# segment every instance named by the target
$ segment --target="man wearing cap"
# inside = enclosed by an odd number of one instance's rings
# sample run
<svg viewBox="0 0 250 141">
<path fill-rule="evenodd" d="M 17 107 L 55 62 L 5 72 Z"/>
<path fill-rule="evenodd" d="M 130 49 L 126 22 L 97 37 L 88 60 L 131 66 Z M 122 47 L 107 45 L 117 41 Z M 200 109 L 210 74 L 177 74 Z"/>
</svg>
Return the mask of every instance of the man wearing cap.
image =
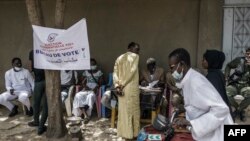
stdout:
<svg viewBox="0 0 250 141">
<path fill-rule="evenodd" d="M 157 66 L 156 64 L 156 60 L 153 58 L 148 58 L 146 62 L 147 66 L 147 69 L 143 70 L 140 77 L 140 84 L 144 86 L 148 86 L 151 83 L 155 81 L 158 81 L 158 83 L 153 86 L 156 87 L 164 87 L 165 82 L 164 69 Z"/>
<path fill-rule="evenodd" d="M 165 85 L 165 80 L 164 69 L 156 65 L 156 59 L 151 57 L 147 59 L 146 64 L 147 68 L 143 70 L 142 71 L 140 77 L 140 85 L 143 86 L 160 87 L 163 89 Z M 163 98 L 163 102 L 161 105 L 161 114 L 165 115 L 166 111 L 167 100 L 166 99 L 164 100 Z M 143 105 L 141 106 L 142 110 L 142 117 L 145 118 L 149 115 L 149 111 L 144 109 L 145 106 Z M 151 96 L 149 95 L 144 95 L 141 101 L 148 103 L 149 103 Z M 160 101 L 162 96 L 160 94 L 156 99 L 157 102 L 154 103 L 161 103 L 158 101 Z M 156 82 L 158 83 L 155 83 Z"/>
<path fill-rule="evenodd" d="M 250 56 L 250 49 L 249 47 L 246 51 L 245 56 L 243 57 L 238 57 L 233 60 L 226 65 L 225 72 L 225 77 L 227 81 L 228 84 L 226 90 L 227 90 L 227 94 L 231 105 L 235 108 L 235 112 L 234 110 L 233 115 L 235 118 L 238 114 L 240 116 L 240 120 L 245 121 L 245 111 L 244 111 L 250 104 Z M 231 75 L 231 70 L 233 70 L 233 72 Z"/>
</svg>

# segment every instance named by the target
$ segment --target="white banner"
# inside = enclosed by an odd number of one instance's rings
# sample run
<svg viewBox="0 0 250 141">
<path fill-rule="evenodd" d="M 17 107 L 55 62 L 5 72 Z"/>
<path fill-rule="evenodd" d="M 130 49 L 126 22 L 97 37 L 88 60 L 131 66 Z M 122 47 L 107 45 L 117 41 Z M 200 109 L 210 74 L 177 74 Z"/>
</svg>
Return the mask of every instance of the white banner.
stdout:
<svg viewBox="0 0 250 141">
<path fill-rule="evenodd" d="M 38 26 L 32 25 L 33 29 L 34 54 L 34 68 L 53 70 L 83 70 L 90 69 L 90 63 L 89 44 L 88 40 L 87 31 L 86 21 L 87 20 L 83 19 L 78 22 L 66 30 L 62 29 L 57 29 Z"/>
</svg>

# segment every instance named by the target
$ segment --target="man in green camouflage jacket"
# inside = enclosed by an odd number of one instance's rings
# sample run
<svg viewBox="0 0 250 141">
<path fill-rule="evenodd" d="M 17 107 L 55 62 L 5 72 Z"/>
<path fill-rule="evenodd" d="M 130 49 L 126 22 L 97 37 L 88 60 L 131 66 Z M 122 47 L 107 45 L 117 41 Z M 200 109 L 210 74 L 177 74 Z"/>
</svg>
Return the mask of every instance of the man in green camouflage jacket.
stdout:
<svg viewBox="0 0 250 141">
<path fill-rule="evenodd" d="M 235 117 L 239 115 L 240 116 L 240 120 L 244 121 L 245 119 L 245 111 L 244 111 L 250 104 L 250 49 L 249 47 L 246 51 L 245 56 L 243 57 L 238 57 L 228 63 L 225 69 L 225 77 L 227 82 L 227 86 L 226 88 L 228 97 L 231 104 L 235 109 L 234 111 L 234 115 Z M 241 102 L 237 102 L 237 99 L 242 100 Z M 231 70 L 234 70 L 232 73 Z"/>
</svg>

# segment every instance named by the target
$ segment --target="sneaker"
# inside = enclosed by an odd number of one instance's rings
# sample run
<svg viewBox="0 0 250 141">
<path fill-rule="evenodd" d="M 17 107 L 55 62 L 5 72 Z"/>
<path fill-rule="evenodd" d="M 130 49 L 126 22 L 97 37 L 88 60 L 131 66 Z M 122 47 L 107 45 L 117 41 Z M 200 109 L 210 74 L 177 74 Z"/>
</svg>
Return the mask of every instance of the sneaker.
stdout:
<svg viewBox="0 0 250 141">
<path fill-rule="evenodd" d="M 35 127 L 39 125 L 37 122 L 33 121 L 29 122 L 28 121 L 28 125 L 31 127 Z"/>
<path fill-rule="evenodd" d="M 46 133 L 47 127 L 45 126 L 41 127 L 39 127 L 38 130 L 37 134 L 40 135 L 42 135 L 45 131 Z"/>
<path fill-rule="evenodd" d="M 18 114 L 18 107 L 19 106 L 15 105 L 8 116 L 11 117 L 12 117 Z"/>
</svg>

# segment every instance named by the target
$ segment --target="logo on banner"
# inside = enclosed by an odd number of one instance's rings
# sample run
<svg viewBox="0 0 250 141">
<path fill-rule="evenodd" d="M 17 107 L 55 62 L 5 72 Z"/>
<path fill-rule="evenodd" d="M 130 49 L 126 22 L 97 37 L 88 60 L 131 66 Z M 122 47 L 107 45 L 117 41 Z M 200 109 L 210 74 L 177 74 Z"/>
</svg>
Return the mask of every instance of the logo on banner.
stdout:
<svg viewBox="0 0 250 141">
<path fill-rule="evenodd" d="M 49 42 L 53 42 L 54 41 L 56 36 L 58 36 L 58 34 L 56 33 L 52 33 L 48 35 L 47 41 Z"/>
<path fill-rule="evenodd" d="M 33 25 L 34 53 L 34 67 L 40 69 L 63 70 L 67 69 L 78 70 L 86 70 L 90 69 L 90 60 L 89 47 L 87 31 L 86 21 L 87 20 L 83 19 L 78 22 L 69 28 L 65 30 L 66 29 L 56 29 L 37 26 Z"/>
</svg>

